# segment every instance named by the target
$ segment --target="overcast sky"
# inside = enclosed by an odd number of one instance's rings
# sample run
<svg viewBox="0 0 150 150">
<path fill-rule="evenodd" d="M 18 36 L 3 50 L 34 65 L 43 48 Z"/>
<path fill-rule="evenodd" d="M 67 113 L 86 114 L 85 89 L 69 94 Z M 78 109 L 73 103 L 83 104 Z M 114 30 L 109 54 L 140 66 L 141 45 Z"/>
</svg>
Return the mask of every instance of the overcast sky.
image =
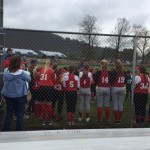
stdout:
<svg viewBox="0 0 150 150">
<path fill-rule="evenodd" d="M 113 29 L 118 18 L 126 17 L 130 22 L 132 24 L 137 23 L 135 24 L 140 24 L 146 27 L 150 30 L 150 0 L 4 0 L 4 27 L 15 28 L 42 30 L 57 31 L 65 31 L 78 32 L 79 28 L 78 23 L 87 15 L 95 16 L 97 19 L 97 26 L 101 27 L 103 33 L 110 33 Z"/>
</svg>

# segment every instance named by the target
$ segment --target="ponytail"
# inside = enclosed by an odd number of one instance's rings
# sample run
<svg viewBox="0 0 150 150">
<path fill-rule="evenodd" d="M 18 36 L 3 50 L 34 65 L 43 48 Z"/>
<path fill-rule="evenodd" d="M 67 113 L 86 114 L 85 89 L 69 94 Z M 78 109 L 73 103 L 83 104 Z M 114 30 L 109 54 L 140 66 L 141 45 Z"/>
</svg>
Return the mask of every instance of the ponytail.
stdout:
<svg viewBox="0 0 150 150">
<path fill-rule="evenodd" d="M 51 68 L 50 65 L 51 61 L 50 60 L 46 60 L 44 72 L 44 76 L 46 74 L 47 70 Z"/>
</svg>

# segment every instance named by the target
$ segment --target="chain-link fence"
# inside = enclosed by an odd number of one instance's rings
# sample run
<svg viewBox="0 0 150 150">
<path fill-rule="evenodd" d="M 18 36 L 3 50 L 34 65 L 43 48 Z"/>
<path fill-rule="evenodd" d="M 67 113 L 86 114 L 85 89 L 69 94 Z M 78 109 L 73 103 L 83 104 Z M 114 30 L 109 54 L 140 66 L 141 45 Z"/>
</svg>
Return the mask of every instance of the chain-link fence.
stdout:
<svg viewBox="0 0 150 150">
<path fill-rule="evenodd" d="M 150 66 L 149 57 L 150 53 L 149 48 L 149 37 L 144 37 L 124 35 L 89 34 L 83 33 L 73 33 L 40 31 L 11 29 L 4 29 L 5 39 L 3 43 L 5 56 L 8 48 L 11 48 L 13 54 L 21 56 L 24 67 L 22 68 L 30 72 L 31 80 L 29 87 L 27 99 L 24 112 L 24 118 L 25 130 L 61 129 L 70 129 L 113 128 L 145 127 L 149 127 L 150 118 L 148 94 L 148 71 Z M 17 115 L 15 108 L 14 110 L 12 118 L 10 129 L 15 131 Z M 6 63 L 7 58 L 5 58 L 3 69 L 8 67 L 9 64 Z M 2 108 L 5 115 L 7 111 L 5 107 Z M 135 75 L 138 75 L 134 81 Z M 6 97 L 4 101 L 8 101 Z M 147 71 L 143 69 L 146 67 Z"/>
</svg>

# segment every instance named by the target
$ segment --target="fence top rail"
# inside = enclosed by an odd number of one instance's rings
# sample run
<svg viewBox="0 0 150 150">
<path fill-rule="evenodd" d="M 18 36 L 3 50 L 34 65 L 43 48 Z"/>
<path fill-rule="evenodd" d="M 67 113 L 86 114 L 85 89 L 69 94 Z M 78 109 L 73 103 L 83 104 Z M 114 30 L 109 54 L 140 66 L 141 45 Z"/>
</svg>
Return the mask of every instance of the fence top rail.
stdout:
<svg viewBox="0 0 150 150">
<path fill-rule="evenodd" d="M 12 28 L 3 28 L 4 31 L 7 30 L 24 31 L 35 32 L 51 33 L 55 34 L 53 33 L 62 34 L 74 34 L 78 35 L 76 34 L 81 35 L 88 35 L 103 36 L 115 36 L 119 37 L 117 36 L 124 37 L 129 37 L 144 38 L 150 38 L 150 36 L 145 36 L 131 35 L 123 35 L 113 34 L 109 34 L 95 33 L 89 33 L 77 32 L 73 32 L 59 31 L 55 31 L 41 30 L 27 29 Z M 0 33 L 0 34 L 4 34 L 2 33 Z"/>
</svg>

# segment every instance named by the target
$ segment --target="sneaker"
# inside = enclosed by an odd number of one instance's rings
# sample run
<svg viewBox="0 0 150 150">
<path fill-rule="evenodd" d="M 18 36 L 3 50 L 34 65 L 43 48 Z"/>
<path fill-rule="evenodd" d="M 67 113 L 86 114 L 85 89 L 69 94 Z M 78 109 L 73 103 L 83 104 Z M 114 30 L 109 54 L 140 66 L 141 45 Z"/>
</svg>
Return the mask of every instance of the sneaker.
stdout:
<svg viewBox="0 0 150 150">
<path fill-rule="evenodd" d="M 51 122 L 49 122 L 48 125 L 50 126 L 54 123 Z"/>
<path fill-rule="evenodd" d="M 26 119 L 29 119 L 29 116 L 28 115 L 24 115 L 25 120 Z"/>
<path fill-rule="evenodd" d="M 89 116 L 87 119 L 86 117 L 86 122 L 89 122 L 90 120 Z"/>
<path fill-rule="evenodd" d="M 82 121 L 83 118 L 80 118 L 79 116 L 78 121 Z"/>
<path fill-rule="evenodd" d="M 45 126 L 47 124 L 44 122 L 43 121 L 42 126 Z"/>
<path fill-rule="evenodd" d="M 113 122 L 116 124 L 119 125 L 122 123 L 118 120 Z"/>
</svg>

